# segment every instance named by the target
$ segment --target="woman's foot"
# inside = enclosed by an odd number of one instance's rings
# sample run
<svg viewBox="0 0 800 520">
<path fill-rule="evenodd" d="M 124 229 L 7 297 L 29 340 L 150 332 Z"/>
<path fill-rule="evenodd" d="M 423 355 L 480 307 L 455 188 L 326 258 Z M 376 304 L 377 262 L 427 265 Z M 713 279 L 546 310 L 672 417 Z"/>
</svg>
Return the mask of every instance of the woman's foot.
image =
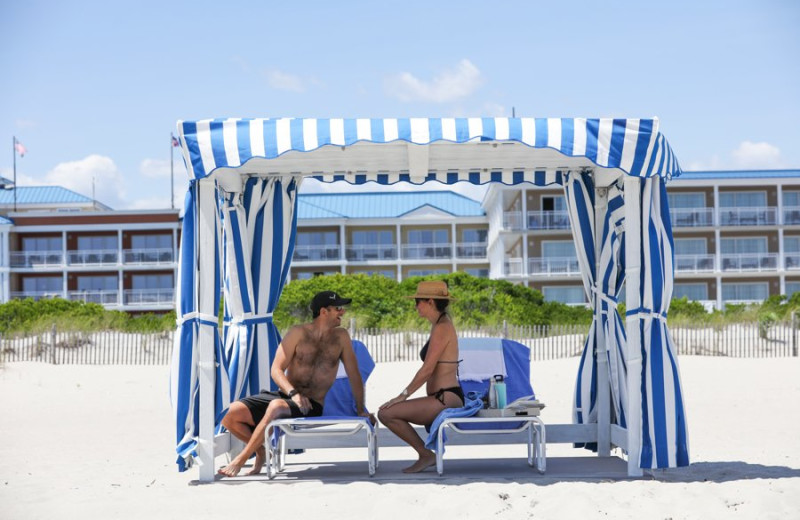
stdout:
<svg viewBox="0 0 800 520">
<path fill-rule="evenodd" d="M 403 473 L 416 473 L 424 471 L 424 470 L 433 466 L 436 464 L 436 455 L 432 452 L 428 452 L 427 454 L 420 456 L 417 462 L 410 466 L 402 470 Z"/>
</svg>

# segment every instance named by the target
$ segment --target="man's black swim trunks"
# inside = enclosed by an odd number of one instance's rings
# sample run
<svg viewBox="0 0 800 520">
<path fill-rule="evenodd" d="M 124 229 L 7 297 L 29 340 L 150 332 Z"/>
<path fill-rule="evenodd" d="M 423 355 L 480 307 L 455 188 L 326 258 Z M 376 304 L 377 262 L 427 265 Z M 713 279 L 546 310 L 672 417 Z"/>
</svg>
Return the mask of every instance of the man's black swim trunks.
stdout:
<svg viewBox="0 0 800 520">
<path fill-rule="evenodd" d="M 323 405 L 309 398 L 311 409 L 306 416 L 303 414 L 297 404 L 287 395 L 282 392 L 274 392 L 263 390 L 259 394 L 246 397 L 240 400 L 248 407 L 256 425 L 263 419 L 267 408 L 270 402 L 276 399 L 281 399 L 288 403 L 291 413 L 291 417 L 317 417 L 322 415 L 323 411 Z"/>
</svg>

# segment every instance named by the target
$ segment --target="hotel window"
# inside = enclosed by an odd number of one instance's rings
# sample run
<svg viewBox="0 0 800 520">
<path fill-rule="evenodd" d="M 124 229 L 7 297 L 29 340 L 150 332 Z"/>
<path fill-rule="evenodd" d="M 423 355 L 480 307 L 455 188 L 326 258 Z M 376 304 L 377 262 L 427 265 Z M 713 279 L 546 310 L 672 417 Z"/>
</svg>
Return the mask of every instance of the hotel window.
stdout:
<svg viewBox="0 0 800 520">
<path fill-rule="evenodd" d="M 408 244 L 424 244 L 445 245 L 449 245 L 449 232 L 445 229 L 437 229 L 433 230 L 410 230 L 408 233 Z"/>
<path fill-rule="evenodd" d="M 353 245 L 394 245 L 394 235 L 392 231 L 388 230 L 364 230 L 360 231 L 352 231 L 352 241 Z"/>
<path fill-rule="evenodd" d="M 722 297 L 723 301 L 764 301 L 769 295 L 768 283 L 764 282 L 755 282 L 751 283 L 722 283 Z"/>
<path fill-rule="evenodd" d="M 800 290 L 800 281 L 792 281 L 794 282 L 787 281 L 785 284 L 785 289 L 787 298 L 791 298 L 792 295 Z"/>
<path fill-rule="evenodd" d="M 567 209 L 565 200 L 564 196 L 542 196 L 541 201 L 543 211 L 566 211 Z"/>
<path fill-rule="evenodd" d="M 800 237 L 796 236 L 784 236 L 784 252 L 795 253 L 800 252 Z"/>
<path fill-rule="evenodd" d="M 542 291 L 545 301 L 553 301 L 568 304 L 581 304 L 586 303 L 586 298 L 584 288 L 581 286 L 544 286 Z"/>
<path fill-rule="evenodd" d="M 28 277 L 22 279 L 23 291 L 26 293 L 55 293 L 59 294 L 62 292 L 63 284 L 63 277 Z"/>
<path fill-rule="evenodd" d="M 166 234 L 154 234 L 150 235 L 131 235 L 131 247 L 135 250 L 172 249 L 172 235 Z"/>
<path fill-rule="evenodd" d="M 706 197 L 704 193 L 700 192 L 699 193 L 694 192 L 690 193 L 668 193 L 668 200 L 670 209 L 691 209 L 706 208 Z"/>
<path fill-rule="evenodd" d="M 107 250 L 116 251 L 118 248 L 118 240 L 116 236 L 112 235 L 106 236 L 79 236 L 77 242 L 78 251 L 109 251 Z"/>
<path fill-rule="evenodd" d="M 489 278 L 489 268 L 466 268 L 462 270 L 468 274 L 475 277 L 485 278 Z"/>
<path fill-rule="evenodd" d="M 22 249 L 26 252 L 39 252 L 62 251 L 62 241 L 60 236 L 58 237 L 23 237 L 22 242 Z"/>
<path fill-rule="evenodd" d="M 719 194 L 720 207 L 727 208 L 752 208 L 767 207 L 767 196 L 765 191 L 753 191 L 751 192 L 723 192 Z"/>
<path fill-rule="evenodd" d="M 708 300 L 708 285 L 705 283 L 675 283 L 673 293 L 673 298 L 683 298 L 685 297 L 693 301 L 703 301 Z"/>
<path fill-rule="evenodd" d="M 707 242 L 705 238 L 694 238 L 690 239 L 675 239 L 674 244 L 674 253 L 676 256 L 691 255 L 703 255 L 707 254 Z"/>
<path fill-rule="evenodd" d="M 577 258 L 574 242 L 572 241 L 544 241 L 542 244 L 542 258 Z"/>
<path fill-rule="evenodd" d="M 426 230 L 410 230 L 408 233 L 408 244 L 404 246 L 404 258 L 417 259 L 450 258 L 452 255 L 449 239 L 449 234 L 447 229 L 430 229 Z"/>
<path fill-rule="evenodd" d="M 744 238 L 721 238 L 721 252 L 726 255 L 735 254 L 758 254 L 767 253 L 767 237 L 748 237 Z"/>
<path fill-rule="evenodd" d="M 792 208 L 800 207 L 800 191 L 783 191 L 782 197 L 783 199 L 783 206 L 786 207 L 794 207 Z"/>
<path fill-rule="evenodd" d="M 114 291 L 118 289 L 118 280 L 117 276 L 78 276 L 77 281 L 77 291 Z"/>
<path fill-rule="evenodd" d="M 408 277 L 419 276 L 427 276 L 443 274 L 448 274 L 450 271 L 446 269 L 412 269 L 408 271 Z"/>
<path fill-rule="evenodd" d="M 362 274 L 370 276 L 379 275 L 391 279 L 396 279 L 396 273 L 393 269 L 379 270 L 373 270 L 367 269 L 369 270 L 361 270 L 353 271 L 353 274 Z"/>
<path fill-rule="evenodd" d="M 486 243 L 487 241 L 488 229 L 465 229 L 461 231 L 461 242 L 466 243 Z"/>
<path fill-rule="evenodd" d="M 150 274 L 146 275 L 132 275 L 132 289 L 137 290 L 150 290 L 171 289 L 174 287 L 172 274 Z"/>
<path fill-rule="evenodd" d="M 297 260 L 335 260 L 339 259 L 338 233 L 335 231 L 298 231 L 294 256 L 293 258 Z"/>
</svg>

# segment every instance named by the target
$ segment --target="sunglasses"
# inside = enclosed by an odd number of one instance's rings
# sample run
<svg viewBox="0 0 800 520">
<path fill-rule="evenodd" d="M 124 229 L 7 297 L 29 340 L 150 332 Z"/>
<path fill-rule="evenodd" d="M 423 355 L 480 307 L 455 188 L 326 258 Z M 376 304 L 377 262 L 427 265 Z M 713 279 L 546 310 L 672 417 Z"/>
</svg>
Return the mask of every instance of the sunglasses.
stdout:
<svg viewBox="0 0 800 520">
<path fill-rule="evenodd" d="M 342 306 L 332 306 L 328 308 L 332 308 L 337 311 L 342 311 L 346 309 Z"/>
<path fill-rule="evenodd" d="M 422 302 L 427 301 L 427 299 L 423 298 L 415 298 L 415 306 L 420 304 Z"/>
</svg>

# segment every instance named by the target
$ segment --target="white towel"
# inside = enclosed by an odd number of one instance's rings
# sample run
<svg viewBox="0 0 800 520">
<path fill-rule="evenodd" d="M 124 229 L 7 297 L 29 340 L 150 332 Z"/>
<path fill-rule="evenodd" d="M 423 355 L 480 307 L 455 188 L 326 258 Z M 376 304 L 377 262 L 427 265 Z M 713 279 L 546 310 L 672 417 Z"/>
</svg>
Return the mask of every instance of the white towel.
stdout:
<svg viewBox="0 0 800 520">
<path fill-rule="evenodd" d="M 460 380 L 477 381 L 485 381 L 495 375 L 502 374 L 505 379 L 507 375 L 503 352 L 502 339 L 496 338 L 459 338 L 459 357 L 463 360 L 459 367 L 459 376 Z"/>
</svg>

